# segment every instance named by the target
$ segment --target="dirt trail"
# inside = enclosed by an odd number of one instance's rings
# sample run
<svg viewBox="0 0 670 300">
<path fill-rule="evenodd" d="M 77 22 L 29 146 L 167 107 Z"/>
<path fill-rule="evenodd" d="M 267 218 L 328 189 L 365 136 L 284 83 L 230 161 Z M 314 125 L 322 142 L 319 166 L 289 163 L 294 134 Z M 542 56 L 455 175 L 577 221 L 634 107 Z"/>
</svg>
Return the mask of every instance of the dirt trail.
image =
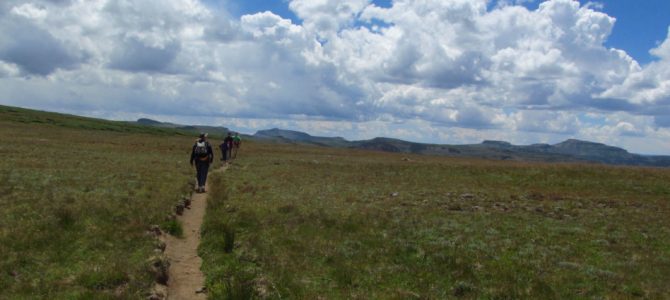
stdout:
<svg viewBox="0 0 670 300">
<path fill-rule="evenodd" d="M 201 239 L 200 234 L 200 230 L 206 210 L 208 193 L 193 193 L 191 199 L 191 204 L 190 209 L 185 209 L 183 215 L 178 217 L 183 227 L 183 238 L 178 238 L 168 235 L 165 236 L 166 249 L 165 252 L 170 262 L 168 287 L 167 288 L 167 299 L 181 300 L 184 299 L 206 299 L 206 293 L 195 293 L 205 286 L 205 278 L 200 269 L 203 260 L 198 256 L 197 251 Z M 210 176 L 214 173 L 226 171 L 227 165 L 210 172 Z M 209 192 L 209 179 L 205 189 Z"/>
</svg>

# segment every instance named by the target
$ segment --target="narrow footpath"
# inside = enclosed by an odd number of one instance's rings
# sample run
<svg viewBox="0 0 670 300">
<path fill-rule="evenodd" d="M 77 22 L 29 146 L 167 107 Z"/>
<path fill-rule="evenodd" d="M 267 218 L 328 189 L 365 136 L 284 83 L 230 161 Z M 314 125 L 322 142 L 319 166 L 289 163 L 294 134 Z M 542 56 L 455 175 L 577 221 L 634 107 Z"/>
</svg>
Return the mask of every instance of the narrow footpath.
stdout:
<svg viewBox="0 0 670 300">
<path fill-rule="evenodd" d="M 206 193 L 192 193 L 190 209 L 185 209 L 183 215 L 178 217 L 183 229 L 183 237 L 179 238 L 168 235 L 165 235 L 166 248 L 165 253 L 170 262 L 169 275 L 169 279 L 167 289 L 167 299 L 181 300 L 188 299 L 207 299 L 206 295 L 203 291 L 205 284 L 205 278 L 200 269 L 202 261 L 197 252 L 201 239 L 200 232 L 207 206 L 207 196 L 210 188 L 208 179 L 206 186 Z M 227 169 L 227 165 L 210 172 L 210 176 L 215 173 L 223 172 Z"/>
</svg>

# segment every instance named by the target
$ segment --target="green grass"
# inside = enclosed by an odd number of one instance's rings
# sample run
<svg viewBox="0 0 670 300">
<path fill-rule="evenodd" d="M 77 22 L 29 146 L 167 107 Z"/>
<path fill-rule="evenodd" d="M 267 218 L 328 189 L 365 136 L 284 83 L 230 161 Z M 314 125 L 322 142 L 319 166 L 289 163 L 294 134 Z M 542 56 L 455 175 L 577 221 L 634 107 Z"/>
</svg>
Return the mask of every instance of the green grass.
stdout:
<svg viewBox="0 0 670 300">
<path fill-rule="evenodd" d="M 179 132 L 106 121 L 10 108 L 0 107 L 0 216 L 0 299 L 143 299 L 153 280 L 147 269 L 147 259 L 154 254 L 154 240 L 146 234 L 151 224 L 169 225 L 165 218 L 178 199 L 189 192 L 188 184 L 193 175 L 187 161 L 193 137 L 181 137 Z M 173 229 L 180 229 L 177 223 Z"/>
<path fill-rule="evenodd" d="M 178 237 L 183 237 L 183 228 L 181 224 L 178 220 L 168 220 L 163 227 L 165 232 L 169 233 L 171 235 Z"/>
<path fill-rule="evenodd" d="M 226 172 L 214 177 L 200 250 L 211 299 L 240 299 L 257 297 L 279 299 L 374 299 L 451 298 L 482 299 L 670 298 L 667 280 L 670 274 L 670 170 L 571 164 L 539 164 L 413 156 L 346 150 L 246 143 L 236 163 Z"/>
<path fill-rule="evenodd" d="M 74 129 L 116 132 L 134 134 L 144 134 L 170 136 L 179 135 L 188 136 L 192 136 L 193 132 L 175 129 L 146 126 L 120 121 L 111 121 L 85 117 L 48 112 L 5 106 L 0 105 L 0 115 L 3 121 L 8 122 L 38 126 L 35 128 L 43 128 L 39 125 L 47 125 L 53 127 Z M 24 127 L 28 129 L 33 127 Z"/>
<path fill-rule="evenodd" d="M 670 170 L 571 164 L 542 164 L 412 156 L 339 149 L 253 143 L 246 141 L 237 161 L 226 173 L 214 175 L 200 249 L 210 299 L 270 298 L 275 299 L 397 299 L 430 298 L 503 299 L 670 298 L 667 280 L 670 276 Z M 0 293 L 0 299 L 144 299 L 153 279 L 147 271 L 147 259 L 154 254 L 155 241 L 145 234 L 151 224 L 160 224 L 163 229 L 180 236 L 181 225 L 165 218 L 177 200 L 187 193 L 193 176 L 188 164 L 189 148 L 194 139 L 185 132 L 0 106 Z"/>
</svg>

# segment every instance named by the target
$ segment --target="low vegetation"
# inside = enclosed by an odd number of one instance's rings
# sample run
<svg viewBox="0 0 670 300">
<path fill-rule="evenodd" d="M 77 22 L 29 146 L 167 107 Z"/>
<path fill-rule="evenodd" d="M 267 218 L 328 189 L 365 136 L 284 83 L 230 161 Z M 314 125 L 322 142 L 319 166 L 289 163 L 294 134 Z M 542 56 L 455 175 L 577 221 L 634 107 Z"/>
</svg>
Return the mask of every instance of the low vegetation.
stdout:
<svg viewBox="0 0 670 300">
<path fill-rule="evenodd" d="M 56 126 L 62 128 L 91 130 L 115 132 L 172 136 L 179 135 L 193 135 L 194 132 L 190 131 L 171 128 L 164 128 L 141 125 L 132 122 L 114 121 L 110 121 L 92 118 L 48 112 L 5 106 L 0 105 L 0 114 L 2 117 L 2 121 L 7 122 L 39 126 L 40 125 Z"/>
<path fill-rule="evenodd" d="M 154 253 L 154 240 L 145 233 L 152 223 L 177 232 L 182 228 L 177 224 L 168 224 L 165 218 L 176 201 L 190 190 L 188 184 L 192 176 L 188 163 L 189 146 L 193 138 L 182 136 L 180 132 L 71 116 L 0 107 L 0 219 L 0 299 L 143 299 L 154 280 L 147 271 L 147 261 Z"/>
<path fill-rule="evenodd" d="M 639 298 L 659 299 L 670 298 L 667 282 L 670 273 L 670 169 L 615 167 L 581 164 L 544 164 L 406 155 L 341 149 L 245 142 L 239 156 L 228 171 L 213 175 L 207 215 L 202 230 L 201 254 L 210 298 L 335 299 L 490 298 L 494 299 Z M 193 171 L 188 167 L 188 146 L 193 140 L 189 132 L 17 109 L 0 107 L 0 299 L 144 299 L 153 279 L 147 268 L 154 251 L 154 240 L 145 233 L 154 223 L 179 237 L 182 225 L 165 218 L 176 201 L 188 192 Z"/>
<path fill-rule="evenodd" d="M 228 171 L 214 177 L 200 250 L 211 299 L 241 299 L 255 297 L 277 299 L 434 299 L 457 298 L 509 299 L 670 298 L 667 282 L 670 270 L 670 170 L 576 164 L 543 164 L 430 157 L 300 146 L 245 143 L 238 159 Z"/>
</svg>

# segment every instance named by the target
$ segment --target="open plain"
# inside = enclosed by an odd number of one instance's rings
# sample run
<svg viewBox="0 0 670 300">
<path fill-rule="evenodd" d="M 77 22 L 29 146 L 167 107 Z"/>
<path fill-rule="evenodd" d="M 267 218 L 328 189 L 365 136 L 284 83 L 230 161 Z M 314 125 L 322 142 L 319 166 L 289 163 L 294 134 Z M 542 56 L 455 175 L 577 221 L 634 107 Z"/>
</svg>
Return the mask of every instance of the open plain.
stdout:
<svg viewBox="0 0 670 300">
<path fill-rule="evenodd" d="M 670 254 L 670 170 L 666 168 L 616 167 L 591 164 L 519 162 L 427 156 L 261 142 L 247 140 L 227 172 L 211 174 L 209 195 L 199 248 L 208 299 L 447 299 L 451 298 L 480 299 L 669 298 Z M 193 137 L 182 131 L 3 107 L 0 112 L 0 261 L 0 299 L 142 299 L 148 296 L 155 278 L 147 268 L 156 251 L 156 240 L 147 232 L 154 224 L 180 238 L 181 224 L 168 218 L 178 200 L 190 194 L 193 172 L 187 161 Z"/>
</svg>

